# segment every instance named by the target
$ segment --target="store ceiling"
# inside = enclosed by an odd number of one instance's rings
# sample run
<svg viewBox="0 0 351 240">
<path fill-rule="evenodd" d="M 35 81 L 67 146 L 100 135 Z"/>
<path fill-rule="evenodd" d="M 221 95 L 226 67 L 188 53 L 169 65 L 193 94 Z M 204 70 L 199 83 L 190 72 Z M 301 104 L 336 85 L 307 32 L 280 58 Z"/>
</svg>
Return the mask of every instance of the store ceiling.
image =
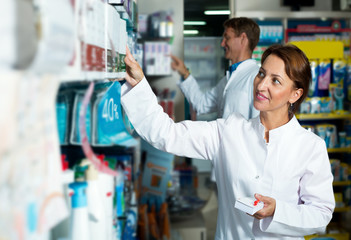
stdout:
<svg viewBox="0 0 351 240">
<path fill-rule="evenodd" d="M 207 24 L 203 26 L 184 26 L 184 30 L 192 30 L 194 29 L 199 30 L 199 34 L 195 36 L 222 36 L 223 30 L 223 22 L 230 16 L 226 15 L 213 16 L 211 15 L 205 15 L 204 12 L 206 10 L 229 10 L 228 0 L 184 0 L 184 21 L 206 21 Z"/>
</svg>

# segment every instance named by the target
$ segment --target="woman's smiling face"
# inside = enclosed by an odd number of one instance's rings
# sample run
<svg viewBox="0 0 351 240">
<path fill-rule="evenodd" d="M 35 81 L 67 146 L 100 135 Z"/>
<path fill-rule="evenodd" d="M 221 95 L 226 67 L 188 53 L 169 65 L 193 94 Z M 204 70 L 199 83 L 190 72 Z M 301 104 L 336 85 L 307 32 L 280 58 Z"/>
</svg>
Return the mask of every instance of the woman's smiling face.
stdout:
<svg viewBox="0 0 351 240">
<path fill-rule="evenodd" d="M 293 82 L 285 72 L 285 66 L 284 61 L 275 55 L 272 54 L 267 57 L 259 71 L 255 79 L 254 84 L 254 107 L 258 110 L 262 112 L 283 113 L 288 113 L 288 110 L 290 103 L 294 103 L 297 99 L 294 98 L 297 90 L 295 87 Z"/>
</svg>

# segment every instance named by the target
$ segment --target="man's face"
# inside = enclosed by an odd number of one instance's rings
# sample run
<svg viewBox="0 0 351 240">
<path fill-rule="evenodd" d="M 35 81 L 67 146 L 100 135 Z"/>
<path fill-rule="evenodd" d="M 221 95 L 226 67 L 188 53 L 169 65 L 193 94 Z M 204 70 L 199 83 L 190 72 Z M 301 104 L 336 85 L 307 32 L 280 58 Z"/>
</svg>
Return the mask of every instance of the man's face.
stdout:
<svg viewBox="0 0 351 240">
<path fill-rule="evenodd" d="M 238 58 L 239 57 L 241 52 L 244 51 L 242 44 L 241 37 L 236 35 L 233 28 L 227 27 L 224 32 L 222 40 L 221 45 L 225 50 L 225 58 L 232 61 L 232 63 L 236 63 Z"/>
</svg>

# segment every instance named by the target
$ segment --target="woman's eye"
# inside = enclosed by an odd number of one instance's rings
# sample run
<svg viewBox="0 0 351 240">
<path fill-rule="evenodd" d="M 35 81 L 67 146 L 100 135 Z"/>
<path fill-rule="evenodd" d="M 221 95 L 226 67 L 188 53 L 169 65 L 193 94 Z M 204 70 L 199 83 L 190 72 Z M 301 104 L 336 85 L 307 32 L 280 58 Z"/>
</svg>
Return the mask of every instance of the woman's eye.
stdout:
<svg viewBox="0 0 351 240">
<path fill-rule="evenodd" d="M 259 77 L 264 77 L 264 73 L 260 71 L 259 71 L 257 75 Z"/>
<path fill-rule="evenodd" d="M 273 79 L 273 83 L 277 84 L 281 84 L 279 80 L 277 79 Z"/>
</svg>

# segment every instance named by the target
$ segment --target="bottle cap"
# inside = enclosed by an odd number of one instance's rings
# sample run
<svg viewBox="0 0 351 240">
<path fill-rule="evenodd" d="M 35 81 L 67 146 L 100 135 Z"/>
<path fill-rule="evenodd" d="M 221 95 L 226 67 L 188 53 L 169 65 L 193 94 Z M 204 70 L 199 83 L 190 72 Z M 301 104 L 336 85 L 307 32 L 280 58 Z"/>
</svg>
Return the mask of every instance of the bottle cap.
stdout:
<svg viewBox="0 0 351 240">
<path fill-rule="evenodd" d="M 86 180 L 85 177 L 85 171 L 86 171 L 88 167 L 87 165 L 83 166 L 76 165 L 74 171 L 75 169 L 74 173 L 74 177 L 75 181 L 79 181 L 82 182 Z"/>
<path fill-rule="evenodd" d="M 74 182 L 69 184 L 69 189 L 70 187 L 73 191 L 74 192 L 72 196 L 71 203 L 72 208 L 76 208 L 85 207 L 87 206 L 87 200 L 85 191 L 87 187 L 87 183 L 85 182 Z"/>
<path fill-rule="evenodd" d="M 61 154 L 61 159 L 62 167 L 62 171 L 64 171 L 68 169 L 69 168 L 69 164 L 67 160 L 66 162 L 66 155 L 65 154 Z"/>
<path fill-rule="evenodd" d="M 93 180 L 97 180 L 98 178 L 98 172 L 96 168 L 91 163 L 88 167 L 88 168 L 85 173 L 86 179 L 90 181 Z"/>
</svg>

